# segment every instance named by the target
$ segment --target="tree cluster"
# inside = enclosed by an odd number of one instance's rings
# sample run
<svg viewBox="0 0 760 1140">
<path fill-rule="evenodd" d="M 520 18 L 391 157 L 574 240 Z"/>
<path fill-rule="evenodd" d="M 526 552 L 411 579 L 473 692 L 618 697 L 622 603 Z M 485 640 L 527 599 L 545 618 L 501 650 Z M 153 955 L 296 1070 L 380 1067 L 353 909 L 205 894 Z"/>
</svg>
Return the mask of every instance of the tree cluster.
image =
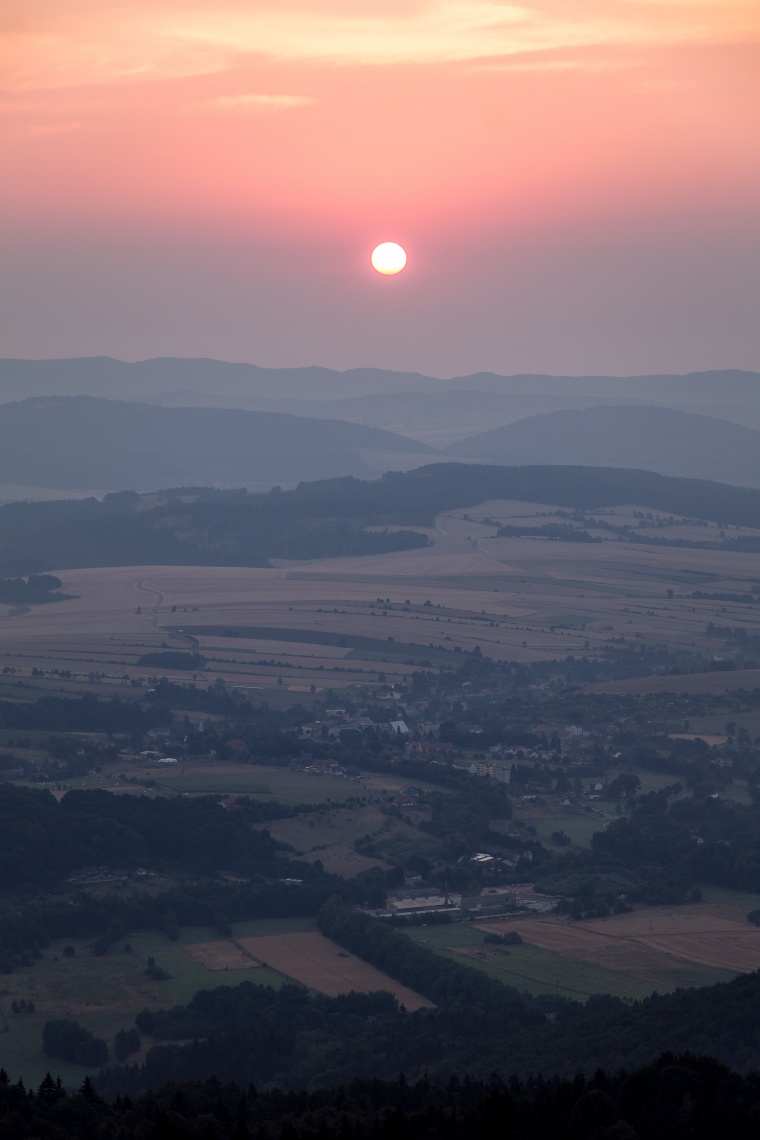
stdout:
<svg viewBox="0 0 760 1140">
<path fill-rule="evenodd" d="M 43 1027 L 43 1051 L 47 1056 L 95 1068 L 103 1066 L 109 1059 L 108 1049 L 105 1041 L 94 1037 L 93 1033 L 71 1018 L 48 1020 Z"/>
</svg>

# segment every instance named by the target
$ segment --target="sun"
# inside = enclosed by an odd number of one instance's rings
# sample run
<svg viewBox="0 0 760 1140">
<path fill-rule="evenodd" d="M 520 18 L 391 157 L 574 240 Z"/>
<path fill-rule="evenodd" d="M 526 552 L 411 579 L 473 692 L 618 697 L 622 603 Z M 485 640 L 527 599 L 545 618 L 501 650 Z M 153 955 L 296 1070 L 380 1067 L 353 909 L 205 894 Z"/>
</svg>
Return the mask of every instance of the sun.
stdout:
<svg viewBox="0 0 760 1140">
<path fill-rule="evenodd" d="M 376 271 L 383 275 L 395 275 L 402 271 L 407 263 L 407 256 L 405 251 L 399 244 L 392 242 L 385 242 L 378 245 L 373 251 L 371 257 L 371 264 Z"/>
</svg>

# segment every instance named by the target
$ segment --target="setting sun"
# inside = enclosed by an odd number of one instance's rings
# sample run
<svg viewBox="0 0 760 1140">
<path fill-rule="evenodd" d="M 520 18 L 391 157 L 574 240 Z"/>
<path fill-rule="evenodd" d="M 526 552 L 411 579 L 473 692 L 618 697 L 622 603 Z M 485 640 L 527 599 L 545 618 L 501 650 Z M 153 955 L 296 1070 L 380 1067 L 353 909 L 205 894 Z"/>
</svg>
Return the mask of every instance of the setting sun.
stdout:
<svg viewBox="0 0 760 1140">
<path fill-rule="evenodd" d="M 378 273 L 385 275 L 394 275 L 402 271 L 407 263 L 407 256 L 405 251 L 399 244 L 392 242 L 385 242 L 377 246 L 373 251 L 371 257 L 371 264 Z"/>
</svg>

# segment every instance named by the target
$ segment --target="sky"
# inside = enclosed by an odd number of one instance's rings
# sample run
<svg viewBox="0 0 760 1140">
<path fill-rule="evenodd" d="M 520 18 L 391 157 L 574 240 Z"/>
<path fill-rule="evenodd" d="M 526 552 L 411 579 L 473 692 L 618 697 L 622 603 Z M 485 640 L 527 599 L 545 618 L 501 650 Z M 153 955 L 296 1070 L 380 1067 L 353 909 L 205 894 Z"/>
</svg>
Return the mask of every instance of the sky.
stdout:
<svg viewBox="0 0 760 1140">
<path fill-rule="evenodd" d="M 0 355 L 37 358 L 107 354 L 130 360 L 162 355 L 207 356 L 273 366 L 383 367 L 449 376 L 479 371 L 617 375 L 725 368 L 760 369 L 760 0 L 322 0 L 2 0 L 0 24 Z M 409 265 L 398 277 L 381 277 L 370 268 L 370 251 L 383 240 L 405 247 Z"/>
</svg>

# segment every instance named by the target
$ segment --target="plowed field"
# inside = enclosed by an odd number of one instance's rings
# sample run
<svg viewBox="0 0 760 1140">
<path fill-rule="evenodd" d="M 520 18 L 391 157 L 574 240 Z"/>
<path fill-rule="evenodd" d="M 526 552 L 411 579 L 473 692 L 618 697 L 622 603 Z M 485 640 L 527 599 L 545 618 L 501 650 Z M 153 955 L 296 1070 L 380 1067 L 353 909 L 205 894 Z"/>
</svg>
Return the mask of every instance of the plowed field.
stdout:
<svg viewBox="0 0 760 1140">
<path fill-rule="evenodd" d="M 613 969 L 640 973 L 658 961 L 679 962 L 737 972 L 748 972 L 760 968 L 760 929 L 749 924 L 734 906 L 704 903 L 689 907 L 670 908 L 650 908 L 593 922 L 571 923 L 564 919 L 532 919 L 514 924 L 525 941 L 533 945 L 568 957 Z M 504 932 L 505 924 L 478 924 L 480 929 Z"/>
<path fill-rule="evenodd" d="M 366 992 L 381 990 L 390 991 L 410 1011 L 423 1007 L 431 1007 L 433 1003 L 389 977 L 316 932 L 308 932 L 239 939 L 240 945 L 256 958 L 270 967 L 329 996 L 334 996 L 351 991 Z"/>
</svg>

